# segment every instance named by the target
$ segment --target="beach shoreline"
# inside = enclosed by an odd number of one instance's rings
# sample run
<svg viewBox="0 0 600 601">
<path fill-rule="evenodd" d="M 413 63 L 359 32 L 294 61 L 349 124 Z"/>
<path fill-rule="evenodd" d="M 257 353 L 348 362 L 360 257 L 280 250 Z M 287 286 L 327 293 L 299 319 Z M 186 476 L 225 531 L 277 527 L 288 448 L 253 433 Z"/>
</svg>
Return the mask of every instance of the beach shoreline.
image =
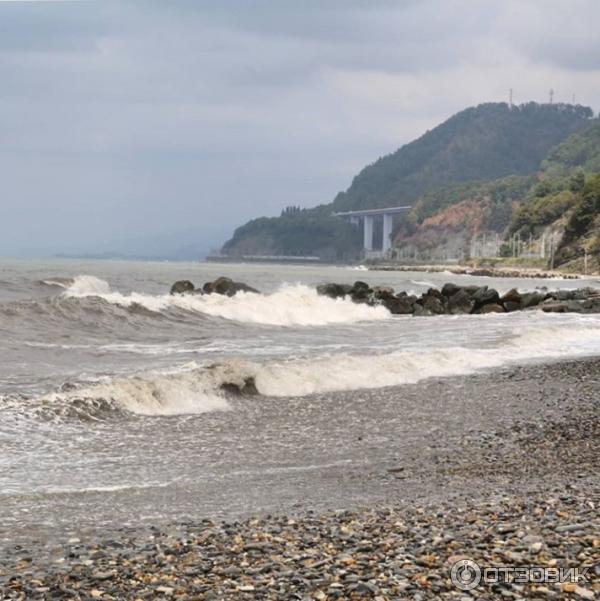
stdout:
<svg viewBox="0 0 600 601">
<path fill-rule="evenodd" d="M 553 270 L 540 269 L 535 267 L 515 266 L 474 266 L 466 264 L 438 264 L 424 265 L 416 264 L 412 265 L 380 264 L 369 264 L 366 268 L 370 271 L 409 272 L 441 273 L 502 278 L 531 278 L 577 280 L 598 277 L 600 273 L 591 273 L 587 274 Z"/>
<path fill-rule="evenodd" d="M 402 454 L 390 438 L 387 449 L 361 449 L 359 432 L 347 432 L 356 438 L 356 452 L 368 455 L 366 466 L 346 471 L 343 467 L 311 475 L 306 485 L 323 492 L 297 499 L 293 507 L 232 517 L 224 521 L 199 515 L 184 521 L 150 524 L 98 532 L 53 534 L 52 540 L 6 545 L 0 556 L 0 597 L 4 599 L 87 598 L 275 599 L 304 598 L 459 598 L 462 592 L 450 582 L 448 560 L 461 555 L 494 565 L 552 565 L 554 561 L 569 568 L 598 558 L 600 482 L 597 466 L 600 455 L 600 358 L 593 358 L 511 367 L 476 375 L 432 380 L 395 389 L 409 403 L 422 402 L 423 443 Z M 532 597 L 557 598 L 588 598 L 598 587 L 598 575 L 577 594 L 551 585 L 507 586 L 507 598 Z M 500 589 L 477 589 L 483 598 L 500 598 Z M 337 498 L 326 498 L 331 485 L 339 492 Z"/>
</svg>

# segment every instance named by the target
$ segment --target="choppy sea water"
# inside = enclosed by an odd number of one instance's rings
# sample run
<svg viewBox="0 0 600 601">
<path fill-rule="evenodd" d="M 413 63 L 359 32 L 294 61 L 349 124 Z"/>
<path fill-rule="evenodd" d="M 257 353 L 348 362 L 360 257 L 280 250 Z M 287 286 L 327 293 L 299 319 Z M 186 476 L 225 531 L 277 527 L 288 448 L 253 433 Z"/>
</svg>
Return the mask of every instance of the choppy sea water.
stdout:
<svg viewBox="0 0 600 601">
<path fill-rule="evenodd" d="M 6 541 L 23 530 L 27 533 L 157 520 L 186 516 L 223 515 L 293 506 L 305 496 L 315 473 L 335 491 L 335 474 L 366 460 L 349 449 L 339 424 L 319 422 L 318 414 L 331 415 L 331 406 L 344 411 L 344 429 L 360 424 L 366 402 L 383 402 L 388 410 L 402 412 L 401 387 L 431 378 L 468 374 L 512 364 L 600 354 L 600 316 L 562 315 L 522 312 L 505 315 L 428 317 L 392 316 L 385 310 L 317 296 L 314 286 L 325 281 L 352 282 L 358 279 L 418 293 L 447 282 L 488 284 L 503 292 L 509 289 L 600 287 L 599 280 L 577 281 L 476 278 L 446 274 L 372 272 L 344 267 L 115 262 L 58 260 L 43 262 L 9 260 L 0 262 L 0 539 Z M 169 287 L 176 279 L 190 279 L 198 285 L 221 275 L 241 280 L 264 292 L 260 295 L 240 293 L 233 298 L 218 296 L 168 296 Z M 239 383 L 252 376 L 260 396 L 238 399 L 221 390 L 222 383 Z M 404 437 L 424 435 L 406 430 Z"/>
</svg>

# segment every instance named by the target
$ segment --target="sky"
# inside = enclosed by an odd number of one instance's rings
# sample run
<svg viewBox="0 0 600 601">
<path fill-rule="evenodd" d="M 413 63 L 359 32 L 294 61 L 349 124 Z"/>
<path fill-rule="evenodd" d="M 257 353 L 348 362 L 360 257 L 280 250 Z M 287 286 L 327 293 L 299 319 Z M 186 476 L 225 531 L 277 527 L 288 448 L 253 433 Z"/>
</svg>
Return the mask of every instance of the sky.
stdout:
<svg viewBox="0 0 600 601">
<path fill-rule="evenodd" d="M 424 133 L 463 108 L 483 102 L 507 101 L 510 87 L 514 89 L 514 102 L 547 101 L 552 87 L 556 102 L 575 102 L 600 109 L 600 4 L 591 0 L 218 0 L 0 0 L 0 256 L 32 256 L 113 251 L 150 256 L 200 253 L 223 243 L 237 227 L 252 217 L 277 215 L 287 205 L 310 206 L 330 202 L 338 191 L 346 189 L 361 168 Z"/>
</svg>

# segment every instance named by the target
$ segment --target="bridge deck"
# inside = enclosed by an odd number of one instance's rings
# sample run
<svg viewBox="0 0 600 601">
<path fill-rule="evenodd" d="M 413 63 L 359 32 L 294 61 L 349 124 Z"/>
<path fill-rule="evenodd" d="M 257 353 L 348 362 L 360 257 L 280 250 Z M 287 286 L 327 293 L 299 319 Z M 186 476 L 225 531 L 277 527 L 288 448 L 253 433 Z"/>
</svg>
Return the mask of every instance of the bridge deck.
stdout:
<svg viewBox="0 0 600 601">
<path fill-rule="evenodd" d="M 411 206 L 403 206 L 399 207 L 393 207 L 377 209 L 372 209 L 362 210 L 343 212 L 333 213 L 333 215 L 341 217 L 359 217 L 380 215 L 389 214 L 394 214 L 406 212 L 412 208 Z"/>
</svg>

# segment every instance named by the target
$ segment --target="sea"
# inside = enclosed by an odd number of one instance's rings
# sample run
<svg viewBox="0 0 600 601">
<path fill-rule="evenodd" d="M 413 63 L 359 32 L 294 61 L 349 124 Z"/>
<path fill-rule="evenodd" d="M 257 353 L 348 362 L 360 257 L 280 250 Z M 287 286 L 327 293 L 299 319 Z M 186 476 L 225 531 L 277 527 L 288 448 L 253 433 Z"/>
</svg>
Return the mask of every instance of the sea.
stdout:
<svg viewBox="0 0 600 601">
<path fill-rule="evenodd" d="M 205 517 L 224 518 L 310 506 L 342 505 L 367 499 L 369 491 L 350 480 L 353 473 L 369 467 L 371 449 L 383 454 L 391 438 L 404 440 L 408 450 L 418 433 L 412 426 L 420 408 L 403 400 L 404 388 L 529 363 L 598 355 L 600 351 L 600 315 L 553 314 L 531 311 L 502 314 L 428 317 L 394 316 L 384 309 L 318 296 L 315 286 L 325 282 L 351 283 L 357 280 L 418 294 L 447 283 L 488 285 L 500 290 L 570 289 L 585 286 L 600 288 L 600 280 L 524 279 L 475 277 L 442 273 L 371 271 L 362 266 L 295 265 L 7 259 L 0 261 L 0 542 L 10 544 L 22 537 L 39 540 L 61 534 Z M 190 279 L 198 286 L 223 275 L 260 289 L 261 294 L 171 296 L 168 291 L 175 280 Z M 241 397 L 222 385 L 242 385 L 252 378 L 258 393 Z"/>
</svg>

